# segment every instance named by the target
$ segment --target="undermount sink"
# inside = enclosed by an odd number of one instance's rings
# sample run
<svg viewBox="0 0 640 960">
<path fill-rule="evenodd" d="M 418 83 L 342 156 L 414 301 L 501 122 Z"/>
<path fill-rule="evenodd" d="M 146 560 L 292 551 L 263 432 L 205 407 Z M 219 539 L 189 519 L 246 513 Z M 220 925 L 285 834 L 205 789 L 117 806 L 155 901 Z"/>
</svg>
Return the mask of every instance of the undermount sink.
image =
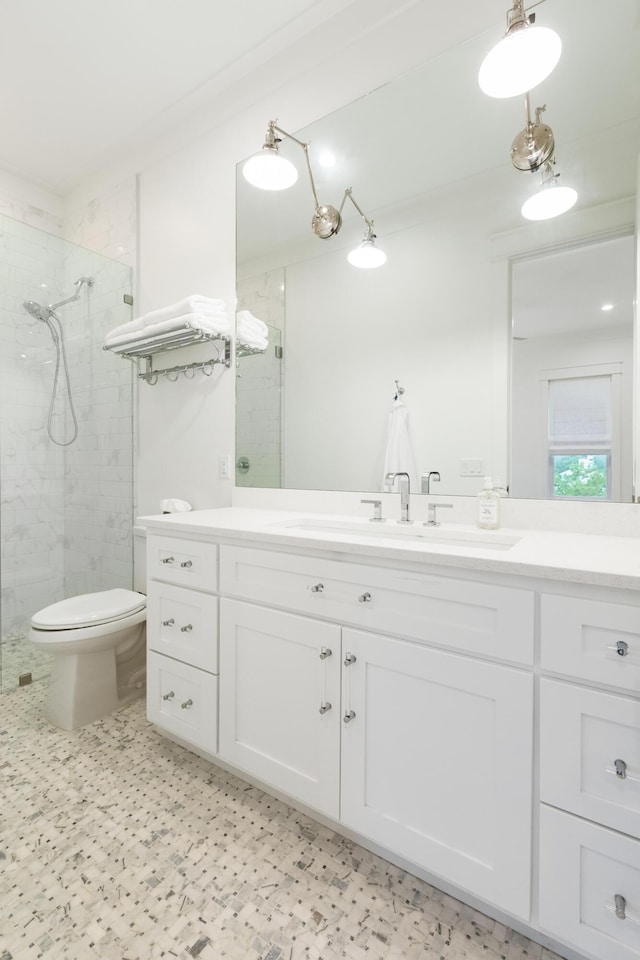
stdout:
<svg viewBox="0 0 640 960">
<path fill-rule="evenodd" d="M 436 526 L 430 527 L 419 521 L 409 524 L 402 524 L 391 520 L 379 522 L 372 522 L 332 518 L 303 518 L 274 524 L 280 529 L 304 532 L 349 535 L 368 538 L 441 545 L 504 551 L 509 549 L 519 542 L 520 537 L 493 531 L 473 530 L 456 530 L 451 527 Z"/>
</svg>

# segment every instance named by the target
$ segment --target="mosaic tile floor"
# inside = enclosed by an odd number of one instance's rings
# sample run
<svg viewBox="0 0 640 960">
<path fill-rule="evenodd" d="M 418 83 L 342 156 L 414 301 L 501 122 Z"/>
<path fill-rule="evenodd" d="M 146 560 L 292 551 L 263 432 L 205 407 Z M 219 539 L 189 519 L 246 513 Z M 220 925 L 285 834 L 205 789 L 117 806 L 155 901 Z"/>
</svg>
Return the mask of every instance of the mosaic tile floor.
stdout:
<svg viewBox="0 0 640 960">
<path fill-rule="evenodd" d="M 42 717 L 43 683 L 0 696 L 0 960 L 157 960 L 226 960 L 424 960 L 557 960 L 556 955 L 424 883 L 163 738 L 145 719 L 142 700 L 115 715 L 71 733 L 55 730 Z"/>
</svg>

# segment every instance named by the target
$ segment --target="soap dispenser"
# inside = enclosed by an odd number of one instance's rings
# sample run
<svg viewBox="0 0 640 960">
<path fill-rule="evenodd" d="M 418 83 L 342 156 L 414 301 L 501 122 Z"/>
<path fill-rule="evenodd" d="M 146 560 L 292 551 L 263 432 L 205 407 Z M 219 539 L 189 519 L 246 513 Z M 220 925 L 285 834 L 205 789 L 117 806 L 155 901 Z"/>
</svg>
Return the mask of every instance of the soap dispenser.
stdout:
<svg viewBox="0 0 640 960">
<path fill-rule="evenodd" d="M 478 513 L 477 522 L 479 527 L 483 529 L 497 529 L 500 524 L 500 494 L 494 489 L 492 479 L 486 476 L 483 488 L 478 495 Z"/>
</svg>

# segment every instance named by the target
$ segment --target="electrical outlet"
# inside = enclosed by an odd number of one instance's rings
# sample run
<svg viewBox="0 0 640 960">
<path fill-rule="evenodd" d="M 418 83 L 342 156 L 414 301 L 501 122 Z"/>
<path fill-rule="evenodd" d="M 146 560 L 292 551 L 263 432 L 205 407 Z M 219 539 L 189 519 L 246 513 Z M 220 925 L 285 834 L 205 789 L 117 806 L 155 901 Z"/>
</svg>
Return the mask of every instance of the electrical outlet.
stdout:
<svg viewBox="0 0 640 960">
<path fill-rule="evenodd" d="M 219 457 L 218 463 L 219 465 L 219 477 L 223 479 L 229 479 L 231 474 L 230 473 L 231 468 L 230 465 L 231 460 L 230 456 Z"/>
<path fill-rule="evenodd" d="M 460 462 L 459 475 L 462 477 L 480 477 L 484 476 L 484 461 L 481 459 L 461 459 Z"/>
</svg>

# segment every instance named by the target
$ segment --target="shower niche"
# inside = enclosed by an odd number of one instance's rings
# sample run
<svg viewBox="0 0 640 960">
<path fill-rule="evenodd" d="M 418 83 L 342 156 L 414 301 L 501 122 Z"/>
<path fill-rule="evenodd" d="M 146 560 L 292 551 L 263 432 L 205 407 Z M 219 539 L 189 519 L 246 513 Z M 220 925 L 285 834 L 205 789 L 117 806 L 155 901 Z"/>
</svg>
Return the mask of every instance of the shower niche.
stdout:
<svg viewBox="0 0 640 960">
<path fill-rule="evenodd" d="M 0 262 L 4 295 L 0 303 L 0 498 L 0 690 L 4 692 L 49 673 L 48 659 L 34 649 L 26 638 L 31 615 L 41 608 L 71 595 L 132 585 L 133 458 L 133 376 L 130 366 L 102 349 L 103 337 L 110 328 L 131 319 L 131 308 L 122 298 L 131 293 L 131 268 L 24 223 L 0 215 Z"/>
</svg>

